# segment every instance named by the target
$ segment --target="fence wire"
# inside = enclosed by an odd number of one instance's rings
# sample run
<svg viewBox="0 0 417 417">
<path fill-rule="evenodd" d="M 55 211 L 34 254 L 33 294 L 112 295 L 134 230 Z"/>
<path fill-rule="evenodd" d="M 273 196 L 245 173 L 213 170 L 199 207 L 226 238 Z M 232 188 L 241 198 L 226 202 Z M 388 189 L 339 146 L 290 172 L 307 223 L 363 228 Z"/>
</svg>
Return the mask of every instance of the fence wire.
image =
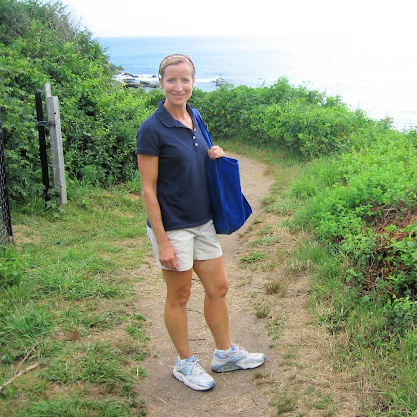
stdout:
<svg viewBox="0 0 417 417">
<path fill-rule="evenodd" d="M 3 142 L 3 131 L 1 117 L 0 113 L 0 247 L 5 247 L 12 239 L 12 225 L 10 207 L 7 185 L 6 176 L 6 169 L 4 149 Z"/>
</svg>

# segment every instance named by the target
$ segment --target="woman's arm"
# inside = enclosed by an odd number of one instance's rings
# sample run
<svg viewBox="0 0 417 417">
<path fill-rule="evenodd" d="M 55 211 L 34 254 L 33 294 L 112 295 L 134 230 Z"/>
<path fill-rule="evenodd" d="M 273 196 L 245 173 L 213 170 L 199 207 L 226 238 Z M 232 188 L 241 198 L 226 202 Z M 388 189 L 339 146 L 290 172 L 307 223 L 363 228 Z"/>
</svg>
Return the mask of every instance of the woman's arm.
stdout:
<svg viewBox="0 0 417 417">
<path fill-rule="evenodd" d="M 159 247 L 159 259 L 163 267 L 173 269 L 177 269 L 178 265 L 175 251 L 170 242 L 166 234 L 162 221 L 160 206 L 157 198 L 156 187 L 158 176 L 158 169 L 159 157 L 141 154 L 138 154 L 137 158 L 142 188 L 142 192 L 146 213 Z"/>
</svg>

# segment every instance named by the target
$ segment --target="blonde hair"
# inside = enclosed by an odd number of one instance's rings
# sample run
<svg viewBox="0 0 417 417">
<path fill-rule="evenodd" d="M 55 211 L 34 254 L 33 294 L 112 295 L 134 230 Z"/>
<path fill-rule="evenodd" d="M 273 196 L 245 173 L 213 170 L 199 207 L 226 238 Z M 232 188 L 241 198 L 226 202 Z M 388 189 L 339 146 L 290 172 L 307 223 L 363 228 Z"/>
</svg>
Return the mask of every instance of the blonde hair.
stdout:
<svg viewBox="0 0 417 417">
<path fill-rule="evenodd" d="M 166 67 L 184 62 L 190 64 L 192 68 L 192 76 L 195 77 L 195 68 L 193 63 L 191 59 L 187 56 L 183 54 L 171 54 L 164 58 L 161 62 L 160 66 L 159 67 L 158 76 L 161 80 L 162 79 L 164 75 L 164 71 Z"/>
</svg>

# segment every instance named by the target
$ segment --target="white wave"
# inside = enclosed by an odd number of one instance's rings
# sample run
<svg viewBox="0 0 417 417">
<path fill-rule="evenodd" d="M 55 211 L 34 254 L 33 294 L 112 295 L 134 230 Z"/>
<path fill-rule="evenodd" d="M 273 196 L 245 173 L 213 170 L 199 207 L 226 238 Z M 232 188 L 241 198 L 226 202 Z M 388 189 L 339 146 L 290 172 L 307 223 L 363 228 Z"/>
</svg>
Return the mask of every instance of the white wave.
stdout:
<svg viewBox="0 0 417 417">
<path fill-rule="evenodd" d="M 221 77 L 215 77 L 213 78 L 196 78 L 196 82 L 201 83 L 217 82 L 216 81 L 217 79 Z"/>
<path fill-rule="evenodd" d="M 113 79 L 119 81 L 123 81 L 121 82 L 128 80 L 131 82 L 146 82 L 153 83 L 157 84 L 159 81 L 158 82 L 158 77 L 156 75 L 146 74 L 142 74 L 138 75 L 129 73 L 120 73 L 113 76 Z"/>
</svg>

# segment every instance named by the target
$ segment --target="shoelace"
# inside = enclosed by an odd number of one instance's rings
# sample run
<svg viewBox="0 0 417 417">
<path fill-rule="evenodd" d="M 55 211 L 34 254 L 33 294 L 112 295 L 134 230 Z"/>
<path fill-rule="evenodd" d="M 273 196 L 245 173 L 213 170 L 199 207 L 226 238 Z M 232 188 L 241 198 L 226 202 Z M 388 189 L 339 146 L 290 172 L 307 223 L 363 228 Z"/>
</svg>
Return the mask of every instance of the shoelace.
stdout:
<svg viewBox="0 0 417 417">
<path fill-rule="evenodd" d="M 187 362 L 184 367 L 186 371 L 187 374 L 193 375 L 197 375 L 203 373 L 204 373 L 204 371 L 200 364 L 198 359 L 195 359 L 197 360 L 191 362 Z"/>
<path fill-rule="evenodd" d="M 232 358 L 238 357 L 237 356 L 241 358 L 245 357 L 249 354 L 248 353 L 244 348 L 239 348 L 241 347 L 236 346 L 236 350 L 234 353 L 233 351 Z"/>
</svg>

